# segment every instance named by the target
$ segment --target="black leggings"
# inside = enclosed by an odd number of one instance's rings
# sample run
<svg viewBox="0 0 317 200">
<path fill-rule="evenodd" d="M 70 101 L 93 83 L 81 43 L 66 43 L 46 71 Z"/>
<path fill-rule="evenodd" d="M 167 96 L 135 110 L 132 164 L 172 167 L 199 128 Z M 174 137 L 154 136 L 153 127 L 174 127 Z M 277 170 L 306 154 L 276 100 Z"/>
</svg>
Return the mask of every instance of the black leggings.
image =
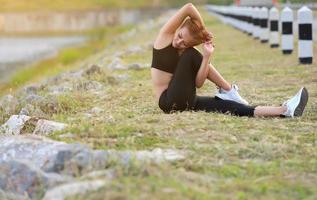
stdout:
<svg viewBox="0 0 317 200">
<path fill-rule="evenodd" d="M 191 110 L 196 111 L 217 112 L 226 113 L 235 115 L 240 116 L 247 116 L 254 117 L 254 107 L 249 106 L 232 101 L 227 100 L 223 100 L 216 97 L 198 96 L 196 94 L 196 89 L 195 80 L 199 69 L 202 62 L 202 56 L 199 51 L 194 48 L 187 48 L 183 53 L 180 58 L 175 71 L 167 89 L 161 94 L 159 101 L 159 107 L 166 113 L 170 113 L 174 111 L 180 111 Z"/>
</svg>

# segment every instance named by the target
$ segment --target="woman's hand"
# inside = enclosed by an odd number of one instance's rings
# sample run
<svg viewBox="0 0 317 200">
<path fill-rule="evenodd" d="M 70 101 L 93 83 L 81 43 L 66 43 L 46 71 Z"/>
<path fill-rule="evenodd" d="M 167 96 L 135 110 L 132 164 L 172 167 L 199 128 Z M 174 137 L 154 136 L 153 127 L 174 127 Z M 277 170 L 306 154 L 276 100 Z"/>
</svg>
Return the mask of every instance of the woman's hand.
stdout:
<svg viewBox="0 0 317 200">
<path fill-rule="evenodd" d="M 203 49 L 203 55 L 204 57 L 209 59 L 211 56 L 214 50 L 214 44 L 213 46 L 212 41 L 208 41 L 202 44 L 203 46 L 202 45 Z"/>
</svg>

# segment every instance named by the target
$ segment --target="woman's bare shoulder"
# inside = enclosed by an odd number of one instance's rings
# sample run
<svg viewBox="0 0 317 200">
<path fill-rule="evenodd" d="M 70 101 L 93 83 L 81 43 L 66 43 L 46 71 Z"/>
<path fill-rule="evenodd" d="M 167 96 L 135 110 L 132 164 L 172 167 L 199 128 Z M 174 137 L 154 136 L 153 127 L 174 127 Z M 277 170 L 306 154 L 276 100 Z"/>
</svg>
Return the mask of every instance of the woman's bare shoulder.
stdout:
<svg viewBox="0 0 317 200">
<path fill-rule="evenodd" d="M 159 34 L 155 40 L 154 43 L 154 45 L 153 45 L 155 49 L 161 49 L 166 47 L 171 43 L 173 39 L 173 35 L 161 33 L 159 33 Z"/>
</svg>

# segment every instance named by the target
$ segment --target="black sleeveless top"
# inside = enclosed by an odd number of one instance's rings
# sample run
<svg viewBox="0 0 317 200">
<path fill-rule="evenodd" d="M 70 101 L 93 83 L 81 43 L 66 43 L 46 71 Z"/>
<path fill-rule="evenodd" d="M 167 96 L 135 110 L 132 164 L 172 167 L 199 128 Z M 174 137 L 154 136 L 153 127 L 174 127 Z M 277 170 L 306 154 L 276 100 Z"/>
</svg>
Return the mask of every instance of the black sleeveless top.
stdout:
<svg viewBox="0 0 317 200">
<path fill-rule="evenodd" d="M 153 51 L 152 62 L 151 67 L 167 72 L 172 73 L 174 73 L 175 69 L 176 69 L 179 58 L 178 50 L 172 46 L 172 43 L 166 47 L 162 49 L 155 49 L 153 46 Z"/>
</svg>

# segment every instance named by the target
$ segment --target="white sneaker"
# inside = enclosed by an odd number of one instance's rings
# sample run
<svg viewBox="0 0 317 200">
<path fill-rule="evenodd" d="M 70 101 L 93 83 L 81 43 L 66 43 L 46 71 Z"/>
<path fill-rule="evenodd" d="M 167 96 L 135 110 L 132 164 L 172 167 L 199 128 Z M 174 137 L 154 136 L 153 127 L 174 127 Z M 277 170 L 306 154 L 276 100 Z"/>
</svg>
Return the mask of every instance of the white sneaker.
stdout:
<svg viewBox="0 0 317 200">
<path fill-rule="evenodd" d="M 225 90 L 221 88 L 220 88 L 218 92 L 215 96 L 221 99 L 225 100 L 229 100 L 237 102 L 242 104 L 249 105 L 249 103 L 239 95 L 238 91 L 239 89 L 237 85 L 233 84 L 231 90 L 229 91 Z"/>
<path fill-rule="evenodd" d="M 284 102 L 282 105 L 287 107 L 287 111 L 286 112 L 281 115 L 284 115 L 286 117 L 292 117 L 301 116 L 304 110 L 308 100 L 308 92 L 306 88 L 304 87 L 302 87 L 297 93 L 297 94 L 290 99 Z"/>
</svg>

